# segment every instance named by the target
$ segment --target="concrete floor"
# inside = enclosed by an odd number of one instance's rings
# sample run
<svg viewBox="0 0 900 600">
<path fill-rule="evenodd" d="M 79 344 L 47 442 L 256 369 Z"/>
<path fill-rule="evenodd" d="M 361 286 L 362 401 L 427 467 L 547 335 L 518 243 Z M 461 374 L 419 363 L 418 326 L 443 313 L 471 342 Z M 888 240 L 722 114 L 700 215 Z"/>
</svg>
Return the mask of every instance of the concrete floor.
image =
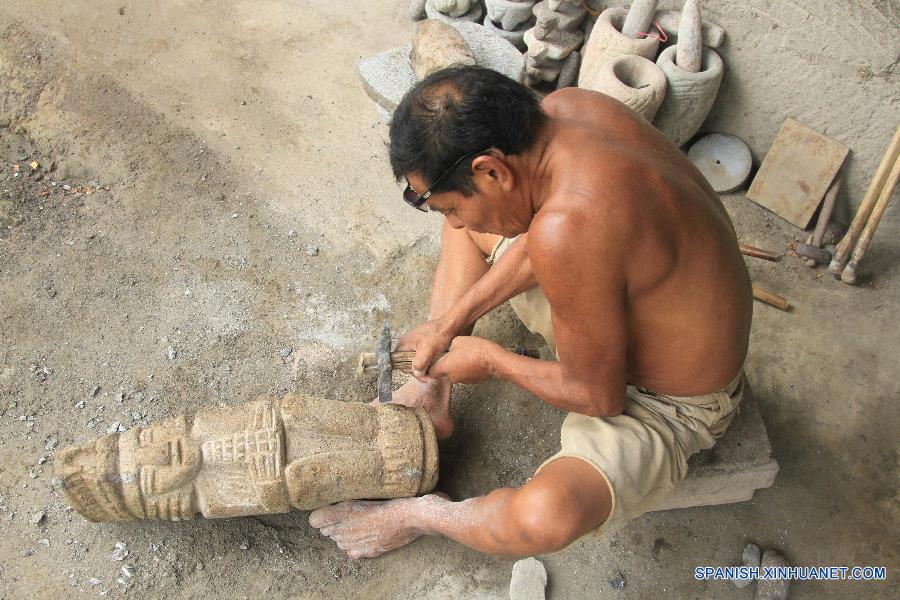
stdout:
<svg viewBox="0 0 900 600">
<path fill-rule="evenodd" d="M 38 0 L 0 12 L 0 344 L 0 510 L 6 533 L 0 551 L 0 597 L 94 597 L 103 592 L 134 597 L 413 598 L 504 598 L 512 561 L 482 556 L 446 540 L 424 539 L 378 560 L 352 561 L 308 526 L 305 513 L 217 522 L 90 524 L 67 509 L 51 481 L 49 447 L 92 439 L 114 423 L 146 422 L 180 411 L 293 390 L 339 399 L 362 400 L 375 393 L 371 383 L 353 378 L 354 356 L 370 346 L 384 315 L 399 329 L 420 321 L 437 252 L 438 221 L 405 208 L 390 175 L 384 145 L 386 132 L 353 72 L 357 58 L 406 42 L 412 33 L 403 2 L 336 1 L 322 5 L 272 0 L 223 4 L 167 1 L 151 7 L 106 1 L 57 3 Z M 781 550 L 795 565 L 886 565 L 888 582 L 796 582 L 793 598 L 896 598 L 898 558 L 897 433 L 900 429 L 898 217 L 890 211 L 865 261 L 866 282 L 852 289 L 789 258 L 778 265 L 747 259 L 755 281 L 790 298 L 795 308 L 790 314 L 756 304 L 748 369 L 781 469 L 775 485 L 744 504 L 649 514 L 604 540 L 586 539 L 546 558 L 550 598 L 753 598 L 753 587 L 739 591 L 726 582 L 696 582 L 694 566 L 736 564 L 746 541 Z M 556 446 L 561 413 L 503 382 L 459 389 L 456 401 L 457 433 L 443 448 L 441 488 L 460 498 L 523 482 Z M 743 242 L 778 250 L 803 234 L 737 194 L 724 199 Z M 505 343 L 521 342 L 527 334 L 505 308 L 479 323 L 479 333 Z M 12 178 L 10 165 L 25 158 L 56 168 L 43 179 Z M 121 563 L 110 559 L 116 543 L 124 541 L 135 576 L 119 585 Z M 608 583 L 619 573 L 627 583 L 621 591 Z M 169 345 L 179 349 L 176 361 L 165 357 Z M 40 509 L 47 517 L 37 526 L 30 521 Z M 77 195 L 85 187 L 110 189 Z"/>
</svg>

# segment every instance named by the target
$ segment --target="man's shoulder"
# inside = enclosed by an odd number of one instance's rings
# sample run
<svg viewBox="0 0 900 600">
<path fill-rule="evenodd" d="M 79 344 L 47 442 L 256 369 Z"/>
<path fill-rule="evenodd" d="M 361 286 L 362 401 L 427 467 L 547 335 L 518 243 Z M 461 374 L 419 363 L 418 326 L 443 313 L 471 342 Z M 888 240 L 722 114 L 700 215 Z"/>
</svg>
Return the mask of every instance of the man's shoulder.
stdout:
<svg viewBox="0 0 900 600">
<path fill-rule="evenodd" d="M 574 87 L 569 87 L 552 92 L 543 98 L 541 105 L 545 112 L 552 117 L 563 118 L 570 116 L 582 116 L 585 110 L 600 108 L 610 103 L 609 97 L 596 91 Z"/>
<path fill-rule="evenodd" d="M 585 252 L 599 252 L 611 245 L 621 244 L 628 234 L 629 227 L 626 221 L 617 215 L 621 210 L 606 208 L 600 198 L 579 198 L 573 197 L 585 192 L 573 192 L 560 197 L 548 199 L 535 216 L 528 231 L 529 252 L 535 252 L 548 257 L 571 258 L 571 254 L 579 254 Z"/>
</svg>

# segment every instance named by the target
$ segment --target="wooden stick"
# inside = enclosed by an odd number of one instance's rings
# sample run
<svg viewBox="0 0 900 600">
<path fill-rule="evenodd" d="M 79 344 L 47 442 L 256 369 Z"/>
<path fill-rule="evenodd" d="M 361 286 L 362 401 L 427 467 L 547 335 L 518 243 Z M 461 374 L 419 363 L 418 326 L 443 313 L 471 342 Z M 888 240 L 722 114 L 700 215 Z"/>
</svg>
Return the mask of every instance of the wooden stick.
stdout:
<svg viewBox="0 0 900 600">
<path fill-rule="evenodd" d="M 414 351 L 396 351 L 390 353 L 392 370 L 396 370 L 406 373 L 411 373 L 412 369 L 412 362 L 416 352 Z M 359 375 L 376 372 L 378 371 L 378 362 L 376 353 L 362 353 L 359 360 L 357 372 Z M 508 347 L 505 350 L 533 358 L 540 358 L 540 350 L 536 348 Z M 442 356 L 447 353 L 442 353 L 438 358 Z"/>
<path fill-rule="evenodd" d="M 856 269 L 863 257 L 879 223 L 891 199 L 900 177 L 900 156 L 898 156 L 887 180 L 879 195 L 878 199 L 848 263 L 841 273 L 841 281 L 850 284 L 855 284 L 857 280 Z"/>
<path fill-rule="evenodd" d="M 768 290 L 756 284 L 752 284 L 753 293 L 753 297 L 758 300 L 784 311 L 788 311 L 790 309 L 790 305 L 787 299 Z"/>
<path fill-rule="evenodd" d="M 784 255 L 755 247 L 741 244 L 740 248 L 741 254 L 774 262 L 780 262 Z"/>
<path fill-rule="evenodd" d="M 887 178 L 900 153 L 900 126 L 899 126 L 878 168 L 847 232 L 836 248 L 833 258 L 829 265 L 829 271 L 835 275 L 840 275 L 855 244 L 857 239 L 867 223 Z"/>
</svg>

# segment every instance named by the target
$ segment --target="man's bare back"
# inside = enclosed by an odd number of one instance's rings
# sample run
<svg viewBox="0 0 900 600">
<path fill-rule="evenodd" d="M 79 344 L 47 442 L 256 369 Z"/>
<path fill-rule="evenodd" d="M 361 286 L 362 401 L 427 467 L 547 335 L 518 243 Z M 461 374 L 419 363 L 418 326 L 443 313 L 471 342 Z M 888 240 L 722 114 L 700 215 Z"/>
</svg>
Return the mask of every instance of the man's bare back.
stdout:
<svg viewBox="0 0 900 600">
<path fill-rule="evenodd" d="M 607 258 L 625 250 L 624 267 L 627 383 L 678 396 L 702 394 L 722 388 L 740 370 L 746 356 L 752 309 L 750 282 L 733 229 L 717 194 L 681 152 L 672 152 L 669 142 L 654 128 L 618 102 L 598 93 L 571 88 L 547 96 L 542 106 L 556 124 L 547 152 L 551 157 L 552 189 L 531 227 L 565 227 L 568 221 L 578 222 L 582 236 L 575 239 L 575 248 L 582 260 L 596 264 L 599 271 L 611 268 Z M 603 333 L 611 324 L 592 326 L 587 322 L 600 317 L 583 311 L 571 326 L 586 345 L 606 344 Z M 568 266 L 549 264 L 544 282 L 539 272 L 537 278 L 554 308 L 555 274 Z M 585 340 L 580 333 L 587 327 L 597 330 L 601 337 Z M 532 257 L 543 252 L 539 244 L 528 245 Z M 568 290 L 559 290 L 560 299 L 570 295 Z"/>
</svg>

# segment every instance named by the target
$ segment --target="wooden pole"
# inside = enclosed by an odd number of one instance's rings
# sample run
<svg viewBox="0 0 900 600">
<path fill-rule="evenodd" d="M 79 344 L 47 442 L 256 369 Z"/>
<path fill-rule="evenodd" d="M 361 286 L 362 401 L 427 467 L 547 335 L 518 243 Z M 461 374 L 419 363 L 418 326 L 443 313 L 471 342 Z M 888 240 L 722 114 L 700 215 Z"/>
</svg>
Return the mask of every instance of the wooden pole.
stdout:
<svg viewBox="0 0 900 600">
<path fill-rule="evenodd" d="M 829 271 L 836 276 L 840 275 L 860 234 L 866 225 L 883 187 L 895 162 L 900 154 L 900 127 L 899 125 L 864 198 L 860 204 L 856 214 L 847 232 L 836 248 L 833 258 L 829 265 Z"/>
<path fill-rule="evenodd" d="M 881 191 L 870 216 L 848 263 L 841 273 L 841 281 L 850 284 L 855 284 L 857 280 L 856 269 L 863 257 L 879 223 L 891 199 L 900 177 L 900 157 L 899 155 L 894 164 L 887 181 Z"/>
</svg>

